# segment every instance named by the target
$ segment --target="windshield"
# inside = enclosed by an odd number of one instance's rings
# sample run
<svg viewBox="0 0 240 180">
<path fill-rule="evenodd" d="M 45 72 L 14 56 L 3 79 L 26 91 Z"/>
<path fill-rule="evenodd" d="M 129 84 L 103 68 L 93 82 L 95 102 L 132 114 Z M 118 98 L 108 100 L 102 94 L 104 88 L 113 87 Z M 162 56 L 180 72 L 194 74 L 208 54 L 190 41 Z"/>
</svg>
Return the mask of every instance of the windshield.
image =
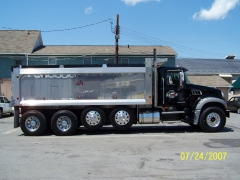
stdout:
<svg viewBox="0 0 240 180">
<path fill-rule="evenodd" d="M 190 81 L 189 80 L 186 72 L 184 72 L 184 75 L 186 84 L 190 84 Z"/>
</svg>

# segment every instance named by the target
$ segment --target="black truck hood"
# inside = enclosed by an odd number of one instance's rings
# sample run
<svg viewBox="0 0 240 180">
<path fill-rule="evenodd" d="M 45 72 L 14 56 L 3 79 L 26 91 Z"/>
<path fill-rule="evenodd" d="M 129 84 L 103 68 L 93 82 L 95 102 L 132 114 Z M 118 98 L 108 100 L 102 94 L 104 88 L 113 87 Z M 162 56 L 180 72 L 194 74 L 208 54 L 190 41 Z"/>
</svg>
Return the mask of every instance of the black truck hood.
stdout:
<svg viewBox="0 0 240 180">
<path fill-rule="evenodd" d="M 220 90 L 213 88 L 205 86 L 197 85 L 193 84 L 189 84 L 189 86 L 188 84 L 189 90 L 198 90 L 202 91 L 203 96 L 204 95 L 207 94 L 211 94 L 219 97 L 222 98 L 221 90 Z"/>
</svg>

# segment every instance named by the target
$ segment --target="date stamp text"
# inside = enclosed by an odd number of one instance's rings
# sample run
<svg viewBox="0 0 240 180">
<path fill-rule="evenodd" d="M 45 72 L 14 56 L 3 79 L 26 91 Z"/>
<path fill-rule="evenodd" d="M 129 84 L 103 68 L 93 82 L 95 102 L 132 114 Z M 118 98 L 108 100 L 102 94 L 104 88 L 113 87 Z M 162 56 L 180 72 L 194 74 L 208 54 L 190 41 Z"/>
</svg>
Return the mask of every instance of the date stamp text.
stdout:
<svg viewBox="0 0 240 180">
<path fill-rule="evenodd" d="M 181 152 L 180 155 L 180 160 L 200 160 L 217 161 L 226 160 L 227 156 L 227 152 Z"/>
</svg>

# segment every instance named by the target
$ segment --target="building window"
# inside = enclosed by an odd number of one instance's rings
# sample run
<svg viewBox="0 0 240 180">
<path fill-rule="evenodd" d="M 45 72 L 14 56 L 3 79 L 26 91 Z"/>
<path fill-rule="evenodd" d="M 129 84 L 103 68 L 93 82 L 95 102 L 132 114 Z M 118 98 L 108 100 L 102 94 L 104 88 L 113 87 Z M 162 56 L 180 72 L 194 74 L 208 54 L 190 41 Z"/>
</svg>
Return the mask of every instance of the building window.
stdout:
<svg viewBox="0 0 240 180">
<path fill-rule="evenodd" d="M 107 64 L 114 64 L 114 58 L 108 58 L 108 60 Z"/>
<path fill-rule="evenodd" d="M 121 60 L 122 64 L 129 64 L 129 59 L 127 58 L 122 58 Z"/>
<path fill-rule="evenodd" d="M 17 60 L 15 61 L 16 65 L 22 65 L 22 60 Z"/>
<path fill-rule="evenodd" d="M 83 64 L 92 64 L 92 59 L 90 58 L 83 58 Z"/>
<path fill-rule="evenodd" d="M 56 65 L 57 64 L 56 59 L 48 59 L 48 65 Z"/>
</svg>

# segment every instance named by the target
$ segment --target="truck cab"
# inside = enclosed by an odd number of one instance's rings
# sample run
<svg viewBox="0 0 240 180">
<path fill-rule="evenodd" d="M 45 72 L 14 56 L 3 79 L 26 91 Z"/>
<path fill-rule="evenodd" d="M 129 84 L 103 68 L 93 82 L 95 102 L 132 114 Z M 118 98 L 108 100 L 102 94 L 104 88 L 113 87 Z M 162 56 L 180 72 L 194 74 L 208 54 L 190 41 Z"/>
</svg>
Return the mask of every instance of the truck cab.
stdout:
<svg viewBox="0 0 240 180">
<path fill-rule="evenodd" d="M 225 121 L 220 123 L 220 119 L 225 119 L 224 117 L 229 117 L 229 111 L 226 110 L 226 104 L 223 92 L 217 89 L 204 86 L 196 85 L 191 83 L 188 78 L 186 73 L 188 70 L 182 67 L 160 67 L 157 69 L 158 75 L 158 97 L 157 106 L 162 108 L 162 121 L 173 121 L 179 119 L 191 125 L 199 125 L 204 131 L 213 132 L 217 131 L 225 125 Z M 200 119 L 204 117 L 205 121 Z"/>
</svg>

